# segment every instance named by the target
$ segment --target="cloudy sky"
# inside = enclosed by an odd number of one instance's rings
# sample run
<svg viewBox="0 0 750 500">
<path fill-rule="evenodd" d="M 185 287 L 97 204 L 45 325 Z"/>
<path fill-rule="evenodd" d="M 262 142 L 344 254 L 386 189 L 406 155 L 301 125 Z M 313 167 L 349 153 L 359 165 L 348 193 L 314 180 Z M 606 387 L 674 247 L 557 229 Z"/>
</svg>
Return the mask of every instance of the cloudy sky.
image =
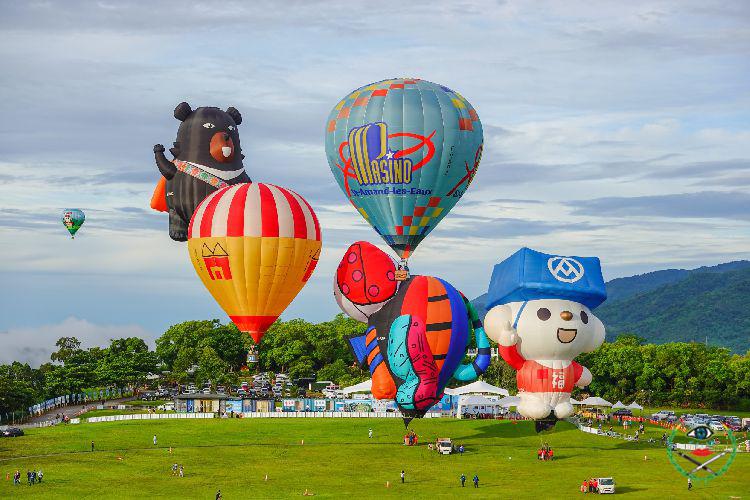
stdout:
<svg viewBox="0 0 750 500">
<path fill-rule="evenodd" d="M 0 2 L 0 250 L 0 360 L 44 361 L 58 336 L 75 335 L 91 346 L 128 334 L 154 339 L 170 325 L 187 319 L 226 318 L 196 278 L 184 245 L 168 239 L 166 215 L 147 209 L 158 176 L 151 147 L 173 142 L 178 124 L 171 113 L 178 102 L 238 108 L 245 118 L 240 128 L 247 169 L 252 179 L 286 186 L 303 194 L 316 209 L 324 229 L 324 251 L 317 272 L 283 317 L 325 320 L 338 311 L 330 292 L 333 271 L 347 244 L 360 238 L 380 243 L 376 235 L 345 200 L 334 181 L 324 156 L 323 129 L 328 112 L 349 90 L 394 75 L 416 77 L 444 84 L 461 92 L 478 110 L 485 132 L 485 152 L 474 184 L 458 205 L 421 246 L 411 262 L 413 272 L 443 276 L 472 297 L 486 291 L 491 266 L 523 245 L 556 254 L 599 255 L 608 279 L 669 267 L 696 267 L 749 257 L 750 235 L 750 3 L 742 1 L 551 2 L 499 1 L 404 2 L 400 1 L 151 2 Z M 75 241 L 68 238 L 59 218 L 63 207 L 82 207 L 88 219 Z"/>
</svg>

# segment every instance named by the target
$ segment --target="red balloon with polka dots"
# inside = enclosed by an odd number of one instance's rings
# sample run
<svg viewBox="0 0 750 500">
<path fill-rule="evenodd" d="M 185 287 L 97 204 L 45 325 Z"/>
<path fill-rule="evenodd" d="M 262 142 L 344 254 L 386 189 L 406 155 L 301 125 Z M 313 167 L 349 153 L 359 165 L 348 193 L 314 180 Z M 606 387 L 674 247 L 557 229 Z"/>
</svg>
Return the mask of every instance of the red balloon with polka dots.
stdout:
<svg viewBox="0 0 750 500">
<path fill-rule="evenodd" d="M 338 305 L 352 317 L 366 323 L 370 314 L 380 308 L 382 304 L 394 296 L 398 288 L 395 276 L 396 267 L 393 261 L 383 252 L 374 245 L 364 240 L 351 245 L 338 267 L 334 284 L 334 293 Z"/>
</svg>

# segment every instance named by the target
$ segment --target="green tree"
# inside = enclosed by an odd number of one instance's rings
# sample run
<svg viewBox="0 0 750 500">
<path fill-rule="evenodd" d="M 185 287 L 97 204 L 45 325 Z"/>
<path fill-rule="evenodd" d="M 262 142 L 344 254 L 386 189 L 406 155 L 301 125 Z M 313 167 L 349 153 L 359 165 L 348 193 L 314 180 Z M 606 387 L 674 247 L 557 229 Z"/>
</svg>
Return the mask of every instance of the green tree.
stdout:
<svg viewBox="0 0 750 500">
<path fill-rule="evenodd" d="M 97 367 L 96 372 L 101 385 L 113 386 L 121 388 L 140 385 L 146 380 L 148 375 L 156 371 L 157 363 L 157 357 L 155 353 L 150 351 L 146 343 L 140 338 L 131 337 L 129 338 L 112 340 L 109 348 L 105 350 Z"/>
<path fill-rule="evenodd" d="M 200 352 L 198 359 L 198 367 L 195 373 L 195 378 L 198 383 L 211 383 L 215 389 L 216 385 L 220 385 L 232 382 L 237 378 L 233 377 L 229 370 L 229 364 L 221 358 L 215 350 L 208 346 L 204 346 Z"/>
</svg>

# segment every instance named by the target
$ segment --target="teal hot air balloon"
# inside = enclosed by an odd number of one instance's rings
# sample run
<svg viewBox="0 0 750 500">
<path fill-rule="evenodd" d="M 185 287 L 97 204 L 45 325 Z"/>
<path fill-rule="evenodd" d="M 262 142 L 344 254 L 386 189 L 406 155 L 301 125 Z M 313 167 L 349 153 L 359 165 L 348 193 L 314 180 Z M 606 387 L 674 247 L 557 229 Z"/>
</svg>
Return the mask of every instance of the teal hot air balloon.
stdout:
<svg viewBox="0 0 750 500">
<path fill-rule="evenodd" d="M 406 259 L 459 200 L 473 180 L 481 158 L 483 139 L 482 126 L 476 111 L 463 96 L 447 87 L 419 79 L 390 79 L 364 86 L 349 94 L 336 105 L 329 116 L 326 128 L 326 152 L 329 164 L 338 184 L 350 201 L 386 242 L 402 259 Z"/>
<path fill-rule="evenodd" d="M 85 220 L 85 215 L 83 211 L 79 209 L 65 209 L 62 214 L 62 223 L 70 233 L 73 239 L 75 235 L 80 228 L 83 224 Z"/>
</svg>

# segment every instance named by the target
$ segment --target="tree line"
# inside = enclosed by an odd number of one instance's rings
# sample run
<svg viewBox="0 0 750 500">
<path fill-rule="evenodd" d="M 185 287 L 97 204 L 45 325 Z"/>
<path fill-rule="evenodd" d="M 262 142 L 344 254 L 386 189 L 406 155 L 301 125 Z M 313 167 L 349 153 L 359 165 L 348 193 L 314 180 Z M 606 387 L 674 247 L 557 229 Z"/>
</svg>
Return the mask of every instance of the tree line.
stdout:
<svg viewBox="0 0 750 500">
<path fill-rule="evenodd" d="M 134 337 L 112 340 L 109 346 L 84 349 L 74 336 L 59 339 L 49 361 L 36 368 L 16 362 L 0 366 L 0 415 L 25 410 L 30 406 L 47 398 L 103 387 L 123 388 L 143 386 L 150 374 L 159 375 L 161 384 L 211 383 L 215 385 L 235 385 L 257 371 L 284 372 L 292 378 L 314 377 L 318 380 L 330 380 L 343 386 L 369 379 L 369 372 L 356 366 L 346 340 L 348 336 L 362 333 L 365 325 L 339 314 L 329 322 L 312 323 L 299 319 L 275 322 L 261 342 L 257 366 L 247 366 L 246 354 L 254 342 L 232 324 L 222 324 L 219 320 L 189 321 L 174 325 L 156 340 L 155 350 L 151 350 L 144 340 Z M 612 401 L 637 401 L 643 405 L 746 409 L 750 407 L 750 351 L 744 355 L 732 355 L 728 349 L 696 343 L 677 342 L 655 345 L 633 335 L 623 335 L 590 353 L 579 356 L 576 360 L 593 371 L 594 380 L 588 388 L 574 392 L 574 396 L 598 395 Z M 500 359 L 494 359 L 482 379 L 488 382 L 508 389 L 513 393 L 516 389 L 515 371 Z"/>
</svg>

